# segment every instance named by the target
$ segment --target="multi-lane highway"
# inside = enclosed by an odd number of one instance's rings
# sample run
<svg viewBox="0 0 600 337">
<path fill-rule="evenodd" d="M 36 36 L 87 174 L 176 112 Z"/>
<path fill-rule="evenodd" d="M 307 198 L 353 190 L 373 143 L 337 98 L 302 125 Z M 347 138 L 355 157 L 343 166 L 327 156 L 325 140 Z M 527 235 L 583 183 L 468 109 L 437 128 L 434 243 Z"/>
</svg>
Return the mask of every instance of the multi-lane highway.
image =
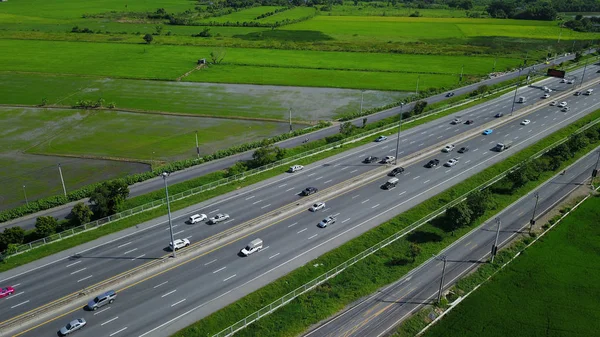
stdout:
<svg viewBox="0 0 600 337">
<path fill-rule="evenodd" d="M 73 317 L 84 317 L 89 321 L 86 335 L 99 336 L 113 333 L 126 328 L 126 335 L 166 335 L 284 274 L 296 267 L 352 238 L 495 162 L 524 146 L 598 108 L 600 95 L 567 97 L 571 112 L 564 114 L 556 107 L 546 106 L 528 115 L 529 125 L 520 127 L 521 118 L 495 129 L 489 137 L 479 135 L 482 124 L 499 119 L 493 117 L 497 112 L 511 109 L 512 94 L 462 112 L 461 117 L 475 121 L 474 125 L 450 124 L 454 115 L 412 129 L 401 134 L 401 157 L 465 132 L 472 131 L 477 135 L 457 146 L 469 145 L 470 151 L 461 155 L 455 153 L 434 155 L 444 163 L 447 159 L 457 157 L 460 163 L 451 168 L 426 169 L 422 166 L 429 158 L 407 168 L 396 190 L 384 191 L 379 188 L 385 177 L 327 201 L 327 209 L 318 213 L 300 212 L 243 240 L 224 246 L 169 272 L 147 280 L 120 292 L 119 299 L 106 312 L 88 313 L 79 310 L 26 333 L 31 336 L 45 335 Z M 75 258 L 68 258 L 74 251 L 62 254 L 65 258 L 52 257 L 40 262 L 39 269 L 28 266 L 3 273 L 0 284 L 15 285 L 16 295 L 3 300 L 6 304 L 0 308 L 0 320 L 5 320 L 141 264 L 145 261 L 164 255 L 168 240 L 168 229 L 162 220 L 142 225 L 137 233 L 82 252 Z M 288 174 L 176 213 L 174 221 L 176 237 L 187 237 L 193 242 L 300 199 L 297 193 L 307 186 L 315 186 L 322 190 L 374 168 L 378 164 L 366 165 L 359 162 L 368 155 L 385 156 L 395 151 L 395 139 L 391 138 L 386 142 L 370 144 L 312 165 L 295 174 Z M 185 217 L 197 211 L 213 215 L 219 212 L 231 214 L 229 222 L 211 226 L 201 224 L 189 225 L 184 223 Z M 238 257 L 237 252 L 256 235 L 265 241 L 265 249 L 247 258 Z M 497 141 L 515 140 L 514 149 L 501 153 L 489 152 Z M 538 87 L 523 89 L 520 95 L 529 97 L 528 103 L 540 100 L 541 91 Z M 315 226 L 325 215 L 336 215 L 338 222 L 324 230 Z M 543 83 L 558 92 L 571 87 L 567 84 L 559 84 L 555 78 Z M 595 66 L 589 78 L 597 76 Z M 144 315 L 139 315 L 139 308 L 144 308 Z"/>
<path fill-rule="evenodd" d="M 443 263 L 438 256 L 429 260 L 398 281 L 384 288 L 356 305 L 324 323 L 304 335 L 308 337 L 335 336 L 368 336 L 377 337 L 391 334 L 394 328 L 414 312 L 436 299 L 439 291 Z M 564 175 L 559 174 L 526 196 L 500 212 L 496 217 L 500 219 L 499 246 L 503 246 L 529 226 L 535 204 L 535 193 L 539 193 L 539 203 L 536 210 L 536 220 L 543 215 L 576 189 L 589 182 L 591 177 L 591 172 L 597 162 L 598 154 L 594 151 L 571 166 Z M 464 275 L 488 259 L 496 235 L 497 223 L 493 218 L 456 242 L 450 247 L 441 252 L 440 256 L 445 255 L 447 264 L 445 274 L 444 289 L 448 288 Z"/>
<path fill-rule="evenodd" d="M 181 171 L 176 172 L 171 175 L 171 183 L 176 183 L 185 181 L 196 177 L 227 168 L 241 160 L 248 160 L 252 158 L 252 151 L 250 151 L 200 165 Z M 0 229 L 13 226 L 19 226 L 25 229 L 30 229 L 34 227 L 35 223 L 35 219 L 39 216 L 51 216 L 61 219 L 66 218 L 69 214 L 73 204 L 69 204 L 40 212 L 7 222 L 0 225 Z M 133 197 L 151 192 L 163 188 L 163 184 L 162 179 L 156 178 L 135 184 L 130 187 L 130 196 Z M 501 76 L 489 79 L 481 82 L 456 89 L 454 93 L 458 95 L 469 93 L 481 85 L 491 85 L 515 78 L 519 72 L 511 72 Z M 309 135 L 312 140 L 321 139 L 335 134 L 339 132 L 337 125 L 326 129 L 319 130 Z M 370 122 L 377 121 L 395 115 L 399 113 L 399 108 L 395 108 L 367 116 Z M 279 147 L 288 148 L 299 146 L 305 137 L 297 137 L 297 138 L 285 140 L 277 144 Z M 540 64 L 523 69 L 521 73 L 526 74 L 530 71 L 536 70 L 541 71 L 550 65 Z M 430 104 L 447 99 L 444 93 L 424 99 Z M 570 55 L 559 58 L 556 62 L 563 62 L 574 57 Z M 351 122 L 357 125 L 361 125 L 363 118 L 359 118 Z M 412 109 L 414 103 L 410 103 L 404 107 L 405 111 Z M 572 76 L 576 76 L 581 71 L 572 73 Z"/>
</svg>

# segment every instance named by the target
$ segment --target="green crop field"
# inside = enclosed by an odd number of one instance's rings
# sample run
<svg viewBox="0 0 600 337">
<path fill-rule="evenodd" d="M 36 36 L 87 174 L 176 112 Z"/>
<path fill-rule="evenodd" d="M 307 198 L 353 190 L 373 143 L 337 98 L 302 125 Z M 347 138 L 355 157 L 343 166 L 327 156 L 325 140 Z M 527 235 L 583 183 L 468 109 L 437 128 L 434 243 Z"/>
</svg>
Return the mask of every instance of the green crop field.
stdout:
<svg viewBox="0 0 600 337">
<path fill-rule="evenodd" d="M 258 20 L 258 22 L 263 23 L 274 23 L 280 21 L 287 20 L 285 19 L 294 20 L 299 19 L 307 17 L 314 15 L 317 11 L 313 8 L 307 7 L 297 7 L 286 11 L 274 14 L 274 15 Z"/>
<path fill-rule="evenodd" d="M 230 14 L 225 15 L 216 17 L 212 17 L 201 20 L 198 22 L 220 22 L 218 23 L 231 22 L 233 23 L 238 22 L 247 22 L 258 21 L 254 19 L 259 16 L 268 12 L 272 12 L 283 7 L 277 6 L 262 6 L 258 7 L 253 7 L 234 12 Z"/>
<path fill-rule="evenodd" d="M 545 336 L 598 336 L 600 317 L 598 302 L 600 295 L 600 229 L 597 222 L 600 217 L 600 197 L 590 198 L 539 242 L 530 248 L 515 261 L 462 302 L 443 319 L 431 328 L 424 336 L 428 337 L 449 336 L 473 337 L 512 336 L 532 337 Z"/>
<path fill-rule="evenodd" d="M 370 2 L 362 3 L 358 6 L 350 5 L 332 6 L 332 10 L 329 12 L 322 12 L 321 15 L 344 16 L 394 16 L 407 17 L 411 14 L 417 12 L 424 17 L 432 17 L 443 18 L 447 17 L 458 18 L 465 18 L 467 13 L 465 10 L 451 9 L 437 9 L 400 7 L 378 6 Z"/>
</svg>

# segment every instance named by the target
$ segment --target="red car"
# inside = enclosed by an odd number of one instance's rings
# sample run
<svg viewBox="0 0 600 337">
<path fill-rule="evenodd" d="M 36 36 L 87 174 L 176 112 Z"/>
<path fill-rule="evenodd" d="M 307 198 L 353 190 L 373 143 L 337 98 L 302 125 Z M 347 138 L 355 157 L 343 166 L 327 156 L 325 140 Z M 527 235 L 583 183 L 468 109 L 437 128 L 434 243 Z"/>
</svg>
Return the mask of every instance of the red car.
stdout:
<svg viewBox="0 0 600 337">
<path fill-rule="evenodd" d="M 14 293 L 14 288 L 9 286 L 8 287 L 0 288 L 0 298 L 2 298 L 10 295 Z"/>
</svg>

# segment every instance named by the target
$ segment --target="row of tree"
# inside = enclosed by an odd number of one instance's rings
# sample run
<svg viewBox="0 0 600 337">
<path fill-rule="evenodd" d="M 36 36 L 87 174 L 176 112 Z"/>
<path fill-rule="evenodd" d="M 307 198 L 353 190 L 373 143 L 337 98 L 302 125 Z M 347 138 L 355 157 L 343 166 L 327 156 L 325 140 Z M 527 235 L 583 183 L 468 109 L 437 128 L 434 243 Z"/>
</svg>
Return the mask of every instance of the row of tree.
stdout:
<svg viewBox="0 0 600 337">
<path fill-rule="evenodd" d="M 600 17 L 584 17 L 581 15 L 577 15 L 575 19 L 568 21 L 564 22 L 564 26 L 573 30 L 581 32 L 600 32 Z"/>
<path fill-rule="evenodd" d="M 527 2 L 523 3 L 511 0 L 493 0 L 486 8 L 486 10 L 491 17 L 504 19 L 507 18 L 534 20 L 544 20 L 551 21 L 556 19 L 558 15 L 557 11 L 553 6 L 551 2 Z"/>
</svg>

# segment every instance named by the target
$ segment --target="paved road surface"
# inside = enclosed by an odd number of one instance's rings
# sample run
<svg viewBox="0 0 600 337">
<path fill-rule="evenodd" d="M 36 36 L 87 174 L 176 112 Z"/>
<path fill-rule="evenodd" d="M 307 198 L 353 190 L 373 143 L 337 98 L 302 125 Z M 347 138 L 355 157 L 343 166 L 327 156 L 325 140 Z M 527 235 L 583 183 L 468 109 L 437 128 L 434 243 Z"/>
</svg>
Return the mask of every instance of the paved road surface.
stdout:
<svg viewBox="0 0 600 337">
<path fill-rule="evenodd" d="M 182 182 L 191 179 L 232 166 L 235 162 L 251 159 L 253 151 L 248 151 L 215 161 L 210 162 L 173 173 L 170 177 L 171 184 Z M 29 229 L 34 228 L 36 218 L 40 216 L 52 216 L 59 219 L 65 219 L 70 213 L 73 203 L 43 211 L 4 223 L 0 224 L 0 229 L 13 226 L 19 226 L 25 229 Z M 279 147 L 288 148 L 296 147 L 302 144 L 303 139 L 309 136 L 311 140 L 321 139 L 339 133 L 339 126 L 333 126 L 328 128 L 322 129 L 308 135 L 286 140 L 277 144 Z M 164 188 L 164 184 L 161 177 L 138 183 L 130 186 L 130 197 L 134 197 L 140 195 Z M 505 81 L 517 77 L 518 72 L 512 72 L 504 75 L 460 88 L 452 91 L 457 95 L 471 92 L 481 85 L 491 85 Z M 368 116 L 369 122 L 373 122 L 398 114 L 401 108 L 394 108 Z M 447 99 L 445 94 L 439 94 L 425 99 L 429 104 L 438 102 Z M 549 66 L 541 63 L 524 69 L 521 74 L 527 74 L 531 69 L 542 70 Z M 574 58 L 570 55 L 568 56 L 559 58 L 557 62 L 561 62 Z M 404 112 L 412 109 L 414 103 L 409 103 L 404 108 Z M 362 125 L 362 117 L 352 121 L 356 125 Z M 568 75 L 580 78 L 581 70 Z"/>
<path fill-rule="evenodd" d="M 268 227 L 242 241 L 225 245 L 165 274 L 159 275 L 120 292 L 120 299 L 105 316 L 78 310 L 62 318 L 60 322 L 52 322 L 27 333 L 28 336 L 45 335 L 57 330 L 63 320 L 83 316 L 89 321 L 86 336 L 101 336 L 126 329 L 128 335 L 163 336 L 173 332 L 281 276 L 331 249 L 440 192 L 571 122 L 600 107 L 600 95 L 574 97 L 567 99 L 572 110 L 566 114 L 546 105 L 526 116 L 532 122 L 525 126 L 519 125 L 522 117 L 495 129 L 490 136 L 478 135 L 456 146 L 468 144 L 471 150 L 461 155 L 455 153 L 434 155 L 442 162 L 457 156 L 459 163 L 450 169 L 441 166 L 428 170 L 422 166 L 429 158 L 407 168 L 398 187 L 390 191 L 381 191 L 380 186 L 387 177 L 326 201 L 327 209 L 319 213 L 301 212 Z M 1 283 L 17 284 L 17 295 L 4 300 L 11 302 L 0 309 L 2 320 L 139 264 L 145 259 L 160 257 L 168 241 L 167 228 L 160 220 L 155 226 L 137 235 L 119 239 L 80 254 L 77 258 L 67 258 L 36 270 L 30 267 L 8 272 Z M 177 213 L 175 220 L 177 237 L 187 237 L 197 241 L 227 227 L 264 213 L 295 198 L 298 191 L 306 185 L 320 186 L 338 176 L 352 176 L 375 165 L 364 165 L 359 162 L 369 153 L 381 157 L 395 150 L 395 138 L 386 142 L 370 144 L 312 165 L 297 174 L 275 178 L 234 195 L 227 196 L 228 200 L 204 204 L 200 210 L 207 213 L 226 212 L 232 215 L 232 223 L 213 226 L 184 224 L 183 220 L 194 208 Z M 476 125 L 451 125 L 452 115 L 412 129 L 401 135 L 402 150 L 415 151 L 439 140 L 437 134 L 447 138 L 492 120 L 497 109 L 511 109 L 499 99 L 461 113 L 466 118 L 476 120 Z M 240 258 L 236 253 L 249 241 L 259 234 L 265 243 L 266 249 L 247 258 Z M 508 140 L 516 142 L 512 149 L 501 153 L 489 151 L 495 143 Z M 316 223 L 327 215 L 336 215 L 338 222 L 327 229 L 316 228 Z M 546 84 L 559 90 L 565 86 L 548 79 Z M 536 88 L 528 88 L 533 100 L 541 91 Z M 119 318 L 102 325 L 114 316 Z M 26 269 L 31 271 L 12 277 Z M 146 314 L 138 315 L 142 307 Z M 45 289 L 53 289 L 49 296 Z"/>
</svg>

